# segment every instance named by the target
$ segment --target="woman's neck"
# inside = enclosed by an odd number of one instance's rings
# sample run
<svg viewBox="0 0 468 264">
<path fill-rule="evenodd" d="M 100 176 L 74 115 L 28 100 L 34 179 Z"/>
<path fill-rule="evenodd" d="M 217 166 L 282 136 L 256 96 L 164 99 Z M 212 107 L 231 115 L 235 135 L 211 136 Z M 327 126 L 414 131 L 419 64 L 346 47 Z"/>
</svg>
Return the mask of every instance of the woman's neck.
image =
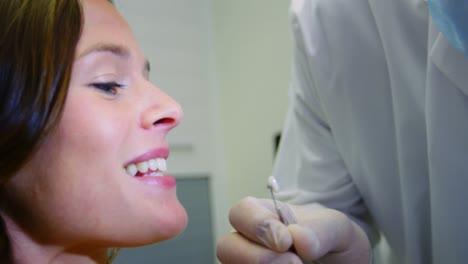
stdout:
<svg viewBox="0 0 468 264">
<path fill-rule="evenodd" d="M 55 246 L 47 246 L 35 244 L 34 245 L 22 243 L 19 245 L 16 241 L 11 244 L 12 249 L 13 263 L 16 264 L 41 263 L 52 263 L 83 264 L 108 264 L 108 258 L 107 249 L 93 250 L 94 251 L 78 249 L 79 248 L 66 249 Z"/>
<path fill-rule="evenodd" d="M 36 241 L 29 236 L 20 228 L 7 218 L 3 217 L 7 228 L 10 250 L 12 264 L 46 263 L 88 264 L 108 264 L 108 259 L 107 248 L 92 248 L 88 246 L 66 246 L 52 245 Z"/>
</svg>

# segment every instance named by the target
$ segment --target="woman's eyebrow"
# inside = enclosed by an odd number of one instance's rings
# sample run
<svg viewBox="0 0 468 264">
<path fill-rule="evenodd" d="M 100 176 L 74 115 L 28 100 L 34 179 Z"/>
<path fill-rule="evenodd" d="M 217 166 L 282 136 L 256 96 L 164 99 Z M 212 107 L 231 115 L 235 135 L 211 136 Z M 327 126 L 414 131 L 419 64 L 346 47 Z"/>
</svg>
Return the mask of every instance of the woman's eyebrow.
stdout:
<svg viewBox="0 0 468 264">
<path fill-rule="evenodd" d="M 93 53 L 108 52 L 125 59 L 129 57 L 130 55 L 130 51 L 125 47 L 124 46 L 111 43 L 97 43 L 86 49 L 78 55 L 78 59 Z"/>
<path fill-rule="evenodd" d="M 128 48 L 124 46 L 111 43 L 97 43 L 79 54 L 77 59 L 79 59 L 93 53 L 107 52 L 112 54 L 123 59 L 126 59 L 130 57 L 130 52 Z M 145 59 L 143 67 L 143 75 L 146 76 L 149 74 L 150 70 L 150 62 L 146 59 Z"/>
</svg>

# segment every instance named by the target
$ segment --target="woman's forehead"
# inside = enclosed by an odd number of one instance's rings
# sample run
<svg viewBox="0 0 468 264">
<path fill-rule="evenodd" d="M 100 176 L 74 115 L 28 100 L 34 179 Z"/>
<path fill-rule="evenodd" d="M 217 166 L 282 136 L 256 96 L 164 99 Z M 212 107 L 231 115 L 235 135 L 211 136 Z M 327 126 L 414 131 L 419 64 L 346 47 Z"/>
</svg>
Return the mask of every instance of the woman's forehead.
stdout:
<svg viewBox="0 0 468 264">
<path fill-rule="evenodd" d="M 133 40 L 133 36 L 129 27 L 125 20 L 118 12 L 112 4 L 106 0 L 83 0 L 83 15 L 84 19 L 83 30 L 81 37 L 78 43 L 77 54 L 81 54 L 98 43 L 104 42 L 120 44 L 127 43 L 130 39 Z"/>
</svg>

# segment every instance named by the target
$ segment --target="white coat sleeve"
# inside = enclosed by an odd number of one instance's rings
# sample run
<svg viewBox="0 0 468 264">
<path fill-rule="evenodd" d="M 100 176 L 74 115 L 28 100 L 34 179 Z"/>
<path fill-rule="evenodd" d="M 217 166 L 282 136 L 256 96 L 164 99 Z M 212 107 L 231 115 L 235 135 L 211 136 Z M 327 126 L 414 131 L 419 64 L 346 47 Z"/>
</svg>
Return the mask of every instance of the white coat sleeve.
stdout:
<svg viewBox="0 0 468 264">
<path fill-rule="evenodd" d="M 325 51 L 319 39 L 323 37 L 324 33 L 310 25 L 318 22 L 311 18 L 304 6 L 306 1 L 292 1 L 291 13 L 294 48 L 293 77 L 290 89 L 289 107 L 278 153 L 276 159 L 273 174 L 278 180 L 280 187 L 278 197 L 282 200 L 293 204 L 312 205 L 320 204 L 326 207 L 336 209 L 346 214 L 365 230 L 373 244 L 378 240 L 378 234 L 372 226 L 367 209 L 346 167 L 334 141 L 334 135 L 327 122 L 327 116 L 323 109 L 319 94 L 314 79 L 314 70 L 323 66 L 321 61 L 315 61 L 310 58 L 320 58 L 320 56 L 310 56 L 314 53 Z"/>
</svg>

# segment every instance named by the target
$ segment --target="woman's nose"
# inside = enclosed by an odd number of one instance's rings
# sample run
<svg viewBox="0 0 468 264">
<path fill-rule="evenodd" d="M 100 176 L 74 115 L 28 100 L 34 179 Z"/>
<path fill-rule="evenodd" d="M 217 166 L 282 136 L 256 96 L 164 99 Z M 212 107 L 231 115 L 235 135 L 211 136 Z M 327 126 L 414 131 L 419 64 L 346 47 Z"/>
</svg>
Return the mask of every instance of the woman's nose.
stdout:
<svg viewBox="0 0 468 264">
<path fill-rule="evenodd" d="M 148 95 L 149 107 L 145 109 L 145 110 L 142 116 L 142 126 L 146 129 L 153 129 L 164 130 L 167 132 L 179 124 L 183 117 L 183 111 L 179 103 L 162 91 L 157 88 L 153 88 L 155 92 L 150 95 Z"/>
</svg>

